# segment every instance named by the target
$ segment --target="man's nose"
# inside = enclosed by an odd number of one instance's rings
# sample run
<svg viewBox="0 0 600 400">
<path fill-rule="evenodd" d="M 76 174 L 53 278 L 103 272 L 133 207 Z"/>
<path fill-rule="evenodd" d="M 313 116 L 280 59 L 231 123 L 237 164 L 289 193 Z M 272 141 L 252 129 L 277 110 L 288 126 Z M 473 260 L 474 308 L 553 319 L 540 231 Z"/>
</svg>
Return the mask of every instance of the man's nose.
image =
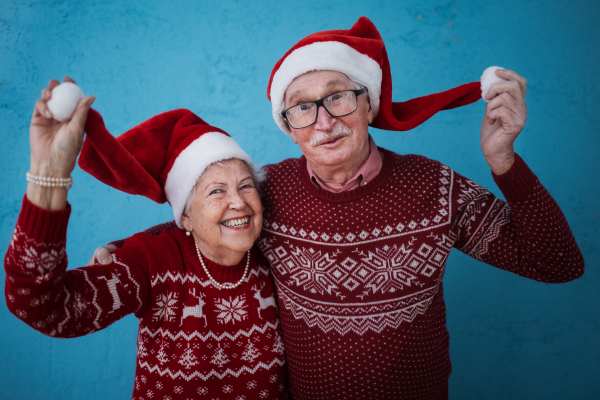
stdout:
<svg viewBox="0 0 600 400">
<path fill-rule="evenodd" d="M 329 113 L 323 106 L 318 107 L 318 113 L 317 120 L 315 124 L 315 129 L 320 130 L 327 131 L 331 129 L 336 122 L 335 117 L 332 117 Z"/>
</svg>

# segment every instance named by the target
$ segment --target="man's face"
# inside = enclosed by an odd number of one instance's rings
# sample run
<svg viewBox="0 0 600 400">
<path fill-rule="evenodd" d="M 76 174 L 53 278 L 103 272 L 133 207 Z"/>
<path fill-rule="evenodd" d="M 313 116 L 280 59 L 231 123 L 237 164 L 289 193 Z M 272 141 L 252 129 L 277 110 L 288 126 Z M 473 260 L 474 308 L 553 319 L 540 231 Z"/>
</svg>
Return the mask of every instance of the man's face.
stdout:
<svg viewBox="0 0 600 400">
<path fill-rule="evenodd" d="M 368 137 L 368 126 L 372 121 L 374 117 L 366 95 L 358 95 L 358 107 L 354 113 L 341 117 L 332 117 L 323 107 L 319 108 L 318 117 L 316 123 L 305 128 L 297 129 L 291 128 L 291 136 L 294 143 L 298 144 L 302 152 L 313 169 L 318 168 L 336 167 L 362 160 L 368 153 L 369 146 Z M 354 89 L 349 78 L 344 74 L 333 71 L 312 71 L 296 77 L 288 87 L 284 97 L 285 109 L 303 102 L 316 100 L 336 92 Z"/>
</svg>

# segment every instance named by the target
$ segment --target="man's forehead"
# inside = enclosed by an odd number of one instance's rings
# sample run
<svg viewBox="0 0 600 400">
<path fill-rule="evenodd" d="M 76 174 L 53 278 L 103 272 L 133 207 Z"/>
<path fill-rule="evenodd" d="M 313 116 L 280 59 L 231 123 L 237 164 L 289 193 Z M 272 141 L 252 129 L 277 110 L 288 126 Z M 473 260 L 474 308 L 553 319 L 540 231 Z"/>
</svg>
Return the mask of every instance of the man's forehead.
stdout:
<svg viewBox="0 0 600 400">
<path fill-rule="evenodd" d="M 340 72 L 327 70 L 323 71 L 310 71 L 295 78 L 290 84 L 286 90 L 284 97 L 285 102 L 292 102 L 295 98 L 310 94 L 310 92 L 333 88 L 344 88 L 350 84 L 350 79 L 344 74 Z"/>
</svg>

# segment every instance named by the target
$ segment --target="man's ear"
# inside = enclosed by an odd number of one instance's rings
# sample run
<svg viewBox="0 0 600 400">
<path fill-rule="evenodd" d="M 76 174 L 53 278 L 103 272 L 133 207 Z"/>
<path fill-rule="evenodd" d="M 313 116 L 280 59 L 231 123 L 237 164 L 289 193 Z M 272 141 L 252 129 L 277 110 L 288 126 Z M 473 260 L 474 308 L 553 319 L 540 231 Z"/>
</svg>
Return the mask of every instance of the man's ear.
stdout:
<svg viewBox="0 0 600 400">
<path fill-rule="evenodd" d="M 369 105 L 369 110 L 367 115 L 368 119 L 368 125 L 371 125 L 375 117 L 375 115 L 374 111 L 370 105 L 370 102 Z"/>
<path fill-rule="evenodd" d="M 367 92 L 365 98 L 369 108 L 367 115 L 368 125 L 371 125 L 375 117 L 375 114 L 371 106 L 369 93 Z"/>
</svg>

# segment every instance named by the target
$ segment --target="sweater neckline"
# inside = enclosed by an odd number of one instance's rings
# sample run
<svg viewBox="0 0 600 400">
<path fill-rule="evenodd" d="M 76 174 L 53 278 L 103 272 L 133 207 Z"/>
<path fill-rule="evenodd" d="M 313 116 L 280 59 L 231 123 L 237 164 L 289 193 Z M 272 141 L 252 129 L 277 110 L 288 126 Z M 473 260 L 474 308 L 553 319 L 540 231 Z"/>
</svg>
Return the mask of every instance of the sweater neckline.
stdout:
<svg viewBox="0 0 600 400">
<path fill-rule="evenodd" d="M 350 191 L 336 193 L 327 191 L 320 188 L 311 182 L 307 167 L 307 161 L 305 156 L 301 156 L 299 166 L 300 179 L 305 188 L 316 197 L 326 202 L 341 203 L 355 200 L 371 193 L 387 180 L 393 170 L 393 153 L 380 147 L 376 148 L 383 153 L 383 164 L 379 174 L 373 179 L 365 185 Z"/>
<path fill-rule="evenodd" d="M 224 266 L 210 260 L 202 254 L 202 258 L 211 276 L 218 282 L 222 284 L 229 284 L 237 282 L 242 276 L 246 265 L 248 254 L 244 255 L 239 263 L 233 266 Z M 180 228 L 179 239 L 182 246 L 184 258 L 193 268 L 198 276 L 206 280 L 210 280 L 203 268 L 198 257 L 195 244 L 193 237 L 186 236 L 184 230 Z M 252 254 L 250 256 L 252 259 Z"/>
</svg>

